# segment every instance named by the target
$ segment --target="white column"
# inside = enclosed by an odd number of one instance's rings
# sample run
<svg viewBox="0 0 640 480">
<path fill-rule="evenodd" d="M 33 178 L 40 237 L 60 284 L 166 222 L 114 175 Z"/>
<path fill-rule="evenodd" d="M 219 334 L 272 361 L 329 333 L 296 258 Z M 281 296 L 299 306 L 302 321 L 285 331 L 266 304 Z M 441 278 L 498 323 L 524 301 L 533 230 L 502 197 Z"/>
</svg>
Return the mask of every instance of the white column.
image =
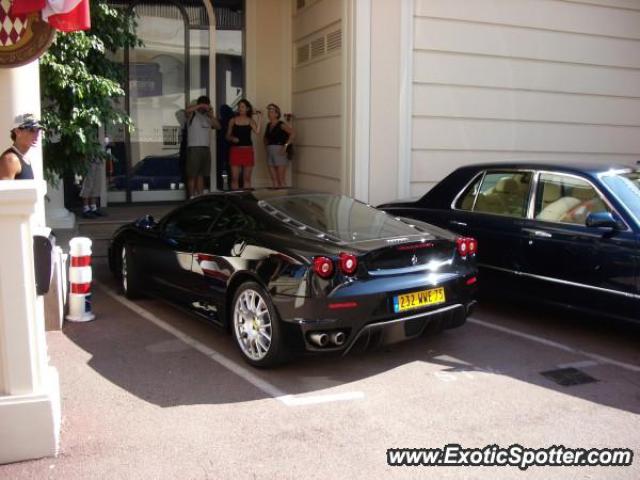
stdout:
<svg viewBox="0 0 640 480">
<path fill-rule="evenodd" d="M 10 143 L 9 133 L 13 126 L 14 119 L 18 114 L 31 113 L 39 117 L 41 113 L 39 73 L 39 61 L 37 60 L 21 67 L 0 69 L 0 103 L 3 107 L 3 113 L 0 117 L 0 135 L 5 135 L 7 147 Z M 35 212 L 35 222 L 39 225 L 45 225 L 45 208 L 47 222 L 53 228 L 73 228 L 75 221 L 75 216 L 64 207 L 64 197 L 62 189 L 54 191 L 53 184 L 47 194 L 46 206 L 44 194 L 37 202 Z M 35 179 L 43 179 L 43 166 L 42 147 L 40 143 L 37 147 L 31 148 L 27 156 L 33 166 Z"/>
<path fill-rule="evenodd" d="M 43 180 L 27 181 L 0 181 L 0 249 L 3 253 L 3 260 L 0 264 L 0 463 L 7 463 L 57 454 L 60 426 L 60 400 L 58 375 L 56 370 L 48 365 L 43 317 L 38 312 L 35 288 L 31 218 L 38 202 L 43 197 L 46 186 Z"/>
<path fill-rule="evenodd" d="M 357 0 L 353 2 L 346 2 L 344 11 L 346 38 L 343 60 L 345 93 L 345 136 L 343 140 L 344 148 L 343 184 L 342 191 L 362 201 L 369 202 L 369 193 L 371 121 L 370 115 L 371 111 L 371 19 L 372 9 L 371 0 Z"/>
</svg>

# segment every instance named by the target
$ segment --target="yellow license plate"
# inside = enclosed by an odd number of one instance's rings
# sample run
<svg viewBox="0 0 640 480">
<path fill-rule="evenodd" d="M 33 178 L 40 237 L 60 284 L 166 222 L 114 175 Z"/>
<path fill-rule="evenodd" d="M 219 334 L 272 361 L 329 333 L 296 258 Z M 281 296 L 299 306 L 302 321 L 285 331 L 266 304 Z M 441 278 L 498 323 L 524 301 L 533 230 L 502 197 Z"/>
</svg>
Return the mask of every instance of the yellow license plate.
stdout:
<svg viewBox="0 0 640 480">
<path fill-rule="evenodd" d="M 420 291 L 394 296 L 394 312 L 400 312 L 445 302 L 445 293 L 444 288 L 437 288 Z"/>
</svg>

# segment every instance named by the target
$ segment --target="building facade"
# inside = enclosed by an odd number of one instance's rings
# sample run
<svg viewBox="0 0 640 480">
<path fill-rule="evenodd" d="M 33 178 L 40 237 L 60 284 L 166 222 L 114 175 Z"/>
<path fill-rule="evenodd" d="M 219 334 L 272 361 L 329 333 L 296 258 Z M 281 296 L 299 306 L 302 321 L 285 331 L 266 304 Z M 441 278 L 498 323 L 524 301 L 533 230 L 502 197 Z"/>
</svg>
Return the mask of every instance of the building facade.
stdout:
<svg viewBox="0 0 640 480">
<path fill-rule="evenodd" d="M 129 71 L 128 99 L 124 102 L 137 127 L 129 139 L 115 132 L 117 164 L 113 170 L 109 201 L 138 201 L 180 198 L 169 180 L 159 187 L 132 178 L 143 164 L 176 154 L 179 130 L 175 112 L 200 94 L 209 94 L 215 106 L 232 105 L 244 95 L 259 109 L 273 101 L 292 114 L 297 135 L 291 182 L 295 186 L 350 194 L 373 203 L 422 194 L 456 167 L 471 162 L 520 159 L 570 162 L 587 160 L 634 164 L 640 155 L 640 1 L 634 0 L 314 0 L 191 0 L 183 2 L 145 0 L 140 2 L 113 2 L 128 5 L 139 15 L 139 33 L 146 47 L 123 55 Z M 258 141 L 255 185 L 269 185 L 262 148 Z M 112 181 L 129 167 L 129 185 Z"/>
</svg>

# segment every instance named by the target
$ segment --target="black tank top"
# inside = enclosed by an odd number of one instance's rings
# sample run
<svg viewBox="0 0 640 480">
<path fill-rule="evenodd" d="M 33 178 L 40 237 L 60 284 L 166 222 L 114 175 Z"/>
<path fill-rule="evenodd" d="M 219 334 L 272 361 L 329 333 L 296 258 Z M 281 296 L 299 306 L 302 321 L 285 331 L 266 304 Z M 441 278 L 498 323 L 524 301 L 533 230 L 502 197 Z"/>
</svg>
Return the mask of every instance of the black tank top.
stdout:
<svg viewBox="0 0 640 480">
<path fill-rule="evenodd" d="M 232 132 L 233 132 L 233 136 L 237 137 L 240 141 L 232 146 L 252 146 L 252 142 L 251 135 L 252 130 L 251 125 L 240 125 L 234 124 Z"/>
<path fill-rule="evenodd" d="M 15 176 L 15 180 L 27 180 L 34 179 L 34 173 L 31 165 L 25 161 L 23 156 L 21 152 L 13 146 L 3 152 L 2 156 L 10 152 L 14 153 L 18 158 L 21 165 L 21 169 L 20 173 Z"/>
<path fill-rule="evenodd" d="M 282 128 L 283 122 L 279 120 L 276 125 L 272 127 L 270 123 L 268 123 L 266 128 L 264 137 L 267 141 L 267 145 L 282 145 L 286 144 L 289 137 L 289 134 Z"/>
</svg>

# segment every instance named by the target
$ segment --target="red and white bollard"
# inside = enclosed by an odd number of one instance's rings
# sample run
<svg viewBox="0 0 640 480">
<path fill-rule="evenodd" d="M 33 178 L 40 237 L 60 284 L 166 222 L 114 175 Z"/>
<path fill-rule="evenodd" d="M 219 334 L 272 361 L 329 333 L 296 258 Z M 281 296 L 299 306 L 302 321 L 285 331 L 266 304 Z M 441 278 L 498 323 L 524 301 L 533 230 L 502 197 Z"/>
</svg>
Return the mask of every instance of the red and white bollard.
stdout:
<svg viewBox="0 0 640 480">
<path fill-rule="evenodd" d="M 91 248 L 92 242 L 89 238 L 83 237 L 76 237 L 70 240 L 70 257 L 69 278 L 70 284 L 67 320 L 78 322 L 92 321 L 95 317 L 92 312 L 91 301 L 91 284 L 92 280 L 91 257 Z"/>
</svg>

